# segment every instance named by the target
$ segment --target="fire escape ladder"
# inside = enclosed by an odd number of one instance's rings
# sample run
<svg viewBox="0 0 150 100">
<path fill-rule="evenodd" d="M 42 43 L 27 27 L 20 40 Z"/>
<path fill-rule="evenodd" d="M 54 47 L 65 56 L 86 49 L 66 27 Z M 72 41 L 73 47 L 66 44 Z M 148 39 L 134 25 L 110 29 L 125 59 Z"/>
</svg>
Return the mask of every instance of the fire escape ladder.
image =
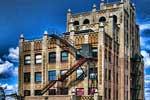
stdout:
<svg viewBox="0 0 150 100">
<path fill-rule="evenodd" d="M 42 90 L 40 93 L 40 95 L 42 95 L 50 89 L 56 82 L 56 80 L 52 81 L 50 81 Z"/>
</svg>

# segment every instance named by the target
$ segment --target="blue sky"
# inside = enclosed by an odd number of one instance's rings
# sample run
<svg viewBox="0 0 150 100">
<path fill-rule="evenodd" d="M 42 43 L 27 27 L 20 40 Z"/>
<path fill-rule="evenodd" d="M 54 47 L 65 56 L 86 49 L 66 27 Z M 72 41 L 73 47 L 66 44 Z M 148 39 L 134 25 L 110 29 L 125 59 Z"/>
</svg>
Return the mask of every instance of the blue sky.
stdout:
<svg viewBox="0 0 150 100">
<path fill-rule="evenodd" d="M 97 9 L 99 9 L 99 4 L 100 0 L 0 0 L 0 54 L 0 85 L 4 86 L 8 86 L 7 91 L 11 92 L 12 88 L 16 88 L 17 86 L 17 79 L 18 73 L 17 75 L 18 65 L 18 42 L 19 36 L 23 33 L 26 39 L 40 38 L 43 36 L 43 32 L 46 30 L 50 29 L 54 29 L 58 31 L 59 32 L 65 32 L 66 28 L 66 13 L 68 8 L 71 8 L 73 13 L 78 13 L 82 12 L 91 11 L 92 6 L 94 3 L 97 5 Z M 150 10 L 149 3 L 150 5 L 150 0 L 132 0 L 136 5 L 137 18 L 137 22 L 140 26 L 141 40 L 141 51 L 145 61 L 145 87 L 146 87 L 145 91 L 145 95 L 147 99 L 148 100 L 150 100 Z M 108 0 L 111 1 L 120 1 L 118 0 Z"/>
</svg>

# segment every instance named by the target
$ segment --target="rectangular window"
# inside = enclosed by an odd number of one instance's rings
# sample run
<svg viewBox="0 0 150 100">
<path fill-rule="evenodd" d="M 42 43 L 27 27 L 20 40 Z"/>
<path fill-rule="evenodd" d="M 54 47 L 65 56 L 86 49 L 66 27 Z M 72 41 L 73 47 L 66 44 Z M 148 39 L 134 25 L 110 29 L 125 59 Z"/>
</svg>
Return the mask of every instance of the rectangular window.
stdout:
<svg viewBox="0 0 150 100">
<path fill-rule="evenodd" d="M 105 69 L 105 80 L 107 80 L 107 69 Z"/>
<path fill-rule="evenodd" d="M 24 58 L 24 64 L 26 65 L 30 65 L 31 63 L 31 56 L 29 55 L 25 55 Z"/>
<path fill-rule="evenodd" d="M 24 96 L 30 96 L 30 90 L 24 90 Z"/>
<path fill-rule="evenodd" d="M 81 69 L 77 69 L 76 74 L 76 79 L 79 80 L 83 80 L 84 78 L 83 70 Z"/>
<path fill-rule="evenodd" d="M 49 95 L 56 95 L 56 89 L 49 89 Z"/>
<path fill-rule="evenodd" d="M 84 94 L 84 88 L 77 88 L 76 91 L 76 95 L 79 96 L 83 96 Z"/>
<path fill-rule="evenodd" d="M 40 54 L 36 54 L 35 57 L 35 64 L 41 64 L 42 62 L 42 55 Z"/>
<path fill-rule="evenodd" d="M 68 60 L 68 52 L 67 51 L 63 51 L 62 53 L 61 51 L 61 62 L 67 62 Z"/>
<path fill-rule="evenodd" d="M 49 53 L 49 63 L 55 63 L 56 61 L 56 52 L 53 52 Z"/>
<path fill-rule="evenodd" d="M 107 88 L 105 88 L 105 99 L 107 99 Z"/>
<path fill-rule="evenodd" d="M 109 70 L 109 80 L 111 80 L 111 70 Z"/>
<path fill-rule="evenodd" d="M 61 70 L 60 73 L 61 77 L 68 71 L 66 70 Z M 67 79 L 67 78 L 66 77 L 66 79 Z"/>
<path fill-rule="evenodd" d="M 60 91 L 61 95 L 68 95 L 68 88 L 61 88 Z"/>
<path fill-rule="evenodd" d="M 89 88 L 88 91 L 88 95 L 94 95 L 96 88 Z"/>
<path fill-rule="evenodd" d="M 92 56 L 95 58 L 99 57 L 98 56 L 98 49 L 97 48 L 93 48 L 92 51 Z"/>
<path fill-rule="evenodd" d="M 111 52 L 109 50 L 109 58 L 108 59 L 111 64 Z"/>
<path fill-rule="evenodd" d="M 93 80 L 97 79 L 97 68 L 96 67 L 94 68 L 89 68 L 89 77 L 92 81 Z"/>
<path fill-rule="evenodd" d="M 42 77 L 41 72 L 35 72 L 35 82 L 41 82 L 42 81 Z"/>
<path fill-rule="evenodd" d="M 26 72 L 28 73 L 24 73 L 24 81 L 25 83 L 29 83 L 30 81 L 30 72 Z"/>
<path fill-rule="evenodd" d="M 34 93 L 35 96 L 40 95 L 41 90 L 35 90 Z"/>
<path fill-rule="evenodd" d="M 56 80 L 56 70 L 51 70 L 53 71 L 49 71 L 48 74 L 48 79 L 49 81 Z"/>
<path fill-rule="evenodd" d="M 110 100 L 111 98 L 111 88 L 109 88 L 109 93 L 108 96 Z"/>
</svg>

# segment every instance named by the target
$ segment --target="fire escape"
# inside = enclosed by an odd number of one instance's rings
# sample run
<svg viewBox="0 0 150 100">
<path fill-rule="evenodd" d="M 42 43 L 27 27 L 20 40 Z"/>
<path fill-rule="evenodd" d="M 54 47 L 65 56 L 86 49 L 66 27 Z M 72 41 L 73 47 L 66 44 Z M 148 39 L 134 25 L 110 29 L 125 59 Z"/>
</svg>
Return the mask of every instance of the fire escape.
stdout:
<svg viewBox="0 0 150 100">
<path fill-rule="evenodd" d="M 132 84 L 131 82 L 132 86 L 131 88 L 132 94 L 132 100 L 140 100 L 138 99 L 139 97 L 140 91 L 142 87 L 140 81 L 142 74 L 141 70 L 140 70 L 142 62 L 142 56 L 141 56 L 137 54 L 132 58 L 131 57 L 131 62 L 132 66 L 131 67 L 132 73 L 131 71 Z"/>
<path fill-rule="evenodd" d="M 51 81 L 43 88 L 39 94 L 39 95 L 43 95 L 44 94 L 58 81 L 62 82 L 75 71 L 87 61 L 88 59 L 81 55 L 79 51 L 72 45 L 67 41 L 68 40 L 63 39 L 57 35 L 55 34 L 52 34 L 48 35 L 52 38 L 53 38 L 60 41 L 62 43 L 70 49 L 72 50 L 70 51 L 72 51 L 77 55 L 75 56 L 79 56 L 75 58 L 78 58 L 78 61 L 72 66 L 70 68 L 63 76 L 62 74 L 60 78 L 57 79 L 59 80 L 55 80 Z"/>
</svg>

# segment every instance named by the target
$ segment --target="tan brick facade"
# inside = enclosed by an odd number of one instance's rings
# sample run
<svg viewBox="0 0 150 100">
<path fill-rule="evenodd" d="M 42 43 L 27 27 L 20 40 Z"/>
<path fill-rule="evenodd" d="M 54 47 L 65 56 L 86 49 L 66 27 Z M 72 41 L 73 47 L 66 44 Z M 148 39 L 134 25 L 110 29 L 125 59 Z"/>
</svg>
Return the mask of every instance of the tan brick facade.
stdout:
<svg viewBox="0 0 150 100">
<path fill-rule="evenodd" d="M 66 87 L 69 95 L 71 95 L 73 90 L 83 89 L 83 95 L 89 95 L 89 88 L 97 89 L 98 91 L 99 99 L 106 100 L 136 100 L 132 97 L 136 94 L 138 94 L 137 98 L 140 100 L 144 100 L 143 75 L 143 62 L 137 63 L 140 73 L 141 73 L 139 81 L 137 77 L 137 80 L 141 88 L 135 93 L 132 85 L 136 82 L 133 77 L 133 72 L 134 68 L 132 64 L 135 60 L 132 61 L 131 59 L 135 58 L 135 55 L 141 56 L 140 51 L 139 28 L 135 21 L 136 20 L 135 7 L 128 0 L 110 4 L 103 4 L 103 0 L 101 0 L 101 9 L 96 11 L 96 7 L 94 4 L 91 12 L 77 14 L 73 14 L 69 8 L 67 15 L 67 32 L 60 37 L 68 42 L 73 46 L 78 49 L 82 49 L 82 44 L 90 44 L 94 53 L 94 48 L 97 52 L 97 60 L 88 61 L 81 66 L 84 70 L 88 69 L 86 77 L 82 80 L 77 80 L 77 70 L 72 74 L 63 82 L 57 82 L 51 89 L 56 89 L 56 95 L 55 97 L 51 96 L 48 98 L 54 98 L 60 95 L 60 89 Z M 75 52 L 66 46 L 60 41 L 56 39 L 50 38 L 47 32 L 45 32 L 43 38 L 39 40 L 33 40 L 31 41 L 25 40 L 23 36 L 21 35 L 19 43 L 20 50 L 19 81 L 19 93 L 23 96 L 26 89 L 31 96 L 35 96 L 35 90 L 40 90 L 46 86 L 49 82 L 49 71 L 56 70 L 56 80 L 62 75 L 60 75 L 61 71 L 69 69 L 74 65 L 77 61 L 75 57 Z M 92 80 L 90 79 L 90 68 L 96 68 L 97 79 Z M 67 61 L 63 62 L 62 54 L 63 50 L 68 52 Z M 41 75 L 40 82 L 35 82 L 36 78 L 35 73 L 40 71 Z M 56 62 L 52 63 L 50 62 L 50 53 L 54 53 Z M 25 73 L 29 73 L 30 81 L 24 77 Z M 36 58 L 36 54 L 40 54 L 42 57 Z M 41 59 L 41 64 L 36 64 L 36 60 L 40 62 Z M 43 95 L 47 96 L 49 93 L 47 92 Z M 42 99 L 45 97 L 39 97 Z M 69 99 L 63 99 L 66 100 L 71 100 Z"/>
</svg>

